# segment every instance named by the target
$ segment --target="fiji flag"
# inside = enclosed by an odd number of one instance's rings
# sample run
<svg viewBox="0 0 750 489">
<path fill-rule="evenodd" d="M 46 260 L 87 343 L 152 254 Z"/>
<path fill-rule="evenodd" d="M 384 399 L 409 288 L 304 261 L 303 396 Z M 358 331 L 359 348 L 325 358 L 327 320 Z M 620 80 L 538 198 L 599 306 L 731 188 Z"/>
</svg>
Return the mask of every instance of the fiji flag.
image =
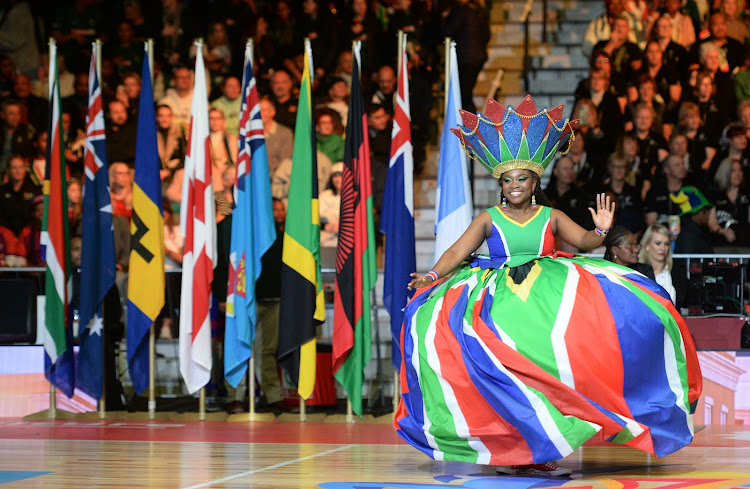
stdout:
<svg viewBox="0 0 750 489">
<path fill-rule="evenodd" d="M 252 45 L 248 43 L 245 53 L 245 67 L 243 77 L 243 99 L 240 116 L 240 131 L 235 190 L 235 207 L 233 211 L 230 250 L 230 269 L 226 309 L 225 343 L 224 358 L 226 379 L 234 388 L 242 381 L 252 354 L 252 344 L 255 336 L 256 318 L 255 284 L 261 272 L 261 258 L 276 240 L 276 231 L 273 216 L 268 164 L 256 82 L 252 67 Z"/>
<path fill-rule="evenodd" d="M 401 62 L 398 68 L 398 87 L 392 133 L 390 161 L 386 179 L 385 194 L 383 200 L 380 230 L 386 236 L 385 245 L 385 259 L 383 300 L 391 319 L 392 347 L 392 362 L 395 369 L 400 370 L 401 360 L 399 342 L 404 308 L 413 292 L 407 289 L 411 273 L 416 271 L 414 216 L 413 175 L 413 150 L 411 138 L 411 127 L 406 47 L 406 38 L 404 34 L 401 44 Z"/>
<path fill-rule="evenodd" d="M 95 398 L 102 398 L 103 368 L 102 337 L 102 301 L 115 282 L 116 271 L 110 194 L 109 190 L 105 140 L 105 130 L 101 91 L 97 74 L 96 58 L 99 45 L 94 42 L 89 75 L 89 101 L 86 122 L 86 135 L 84 159 L 85 182 L 83 192 L 83 212 L 86 217 L 83 222 L 81 264 L 80 317 L 81 331 L 78 336 L 80 349 L 77 360 L 77 387 Z"/>
<path fill-rule="evenodd" d="M 451 42 L 450 50 L 447 54 L 449 58 L 449 78 L 445 117 L 441 135 L 438 172 L 435 223 L 435 264 L 442 255 L 466 230 L 472 221 L 473 207 L 469 184 L 467 159 L 458 139 L 449 130 L 459 125 L 460 91 L 455 42 Z"/>
</svg>

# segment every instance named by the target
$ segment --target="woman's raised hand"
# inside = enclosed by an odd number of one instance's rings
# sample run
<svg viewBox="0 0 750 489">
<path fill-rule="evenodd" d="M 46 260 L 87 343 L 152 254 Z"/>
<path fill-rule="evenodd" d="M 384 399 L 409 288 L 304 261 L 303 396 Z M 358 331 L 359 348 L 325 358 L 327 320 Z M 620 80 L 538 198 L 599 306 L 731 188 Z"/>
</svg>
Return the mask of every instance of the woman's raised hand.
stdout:
<svg viewBox="0 0 750 489">
<path fill-rule="evenodd" d="M 592 215 L 592 219 L 596 228 L 604 231 L 608 231 L 612 227 L 614 219 L 615 202 L 611 200 L 610 196 L 604 193 L 596 194 L 596 207 L 597 205 L 596 213 L 593 208 L 589 208 Z"/>
</svg>

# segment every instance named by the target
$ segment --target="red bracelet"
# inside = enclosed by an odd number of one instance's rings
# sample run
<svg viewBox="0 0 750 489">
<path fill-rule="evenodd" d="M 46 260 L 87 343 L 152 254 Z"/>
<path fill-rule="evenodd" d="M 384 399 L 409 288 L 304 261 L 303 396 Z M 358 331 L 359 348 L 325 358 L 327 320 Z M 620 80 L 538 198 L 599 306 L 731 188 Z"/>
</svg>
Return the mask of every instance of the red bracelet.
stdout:
<svg viewBox="0 0 750 489">
<path fill-rule="evenodd" d="M 439 276 L 433 269 L 426 274 L 426 276 L 430 276 L 433 280 L 434 281 L 438 280 Z"/>
</svg>

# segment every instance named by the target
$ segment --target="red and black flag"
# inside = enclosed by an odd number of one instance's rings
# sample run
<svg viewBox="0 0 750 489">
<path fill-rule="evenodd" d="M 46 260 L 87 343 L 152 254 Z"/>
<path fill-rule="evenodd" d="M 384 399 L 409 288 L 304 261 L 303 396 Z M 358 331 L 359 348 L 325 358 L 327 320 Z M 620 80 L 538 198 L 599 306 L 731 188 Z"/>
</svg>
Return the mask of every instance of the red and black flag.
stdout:
<svg viewBox="0 0 750 489">
<path fill-rule="evenodd" d="M 353 50 L 352 86 L 350 96 L 343 172 L 342 176 L 339 233 L 336 262 L 336 292 L 334 296 L 333 367 L 336 379 L 341 383 L 349 398 L 354 412 L 362 416 L 362 387 L 364 379 L 364 370 L 371 357 L 371 293 L 377 279 L 373 216 L 373 207 L 368 130 L 360 79 L 360 49 L 357 41 Z"/>
</svg>

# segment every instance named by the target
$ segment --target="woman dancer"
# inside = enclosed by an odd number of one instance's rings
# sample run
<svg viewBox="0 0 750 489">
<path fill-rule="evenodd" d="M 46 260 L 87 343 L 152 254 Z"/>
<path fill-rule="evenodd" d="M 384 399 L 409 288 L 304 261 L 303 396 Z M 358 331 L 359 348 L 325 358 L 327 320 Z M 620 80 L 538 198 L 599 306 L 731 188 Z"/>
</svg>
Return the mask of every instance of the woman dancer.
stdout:
<svg viewBox="0 0 750 489">
<path fill-rule="evenodd" d="M 500 181 L 503 203 L 481 213 L 427 275 L 414 274 L 410 286 L 419 289 L 406 308 L 401 339 L 402 362 L 400 372 L 402 397 L 393 423 L 402 438 L 434 459 L 498 465 L 498 472 L 514 474 L 525 470 L 559 476 L 571 472 L 553 462 L 568 455 L 593 436 L 664 457 L 691 442 L 693 435 L 691 407 L 701 392 L 701 377 L 695 349 L 685 324 L 662 287 L 631 269 L 598 259 L 555 253 L 553 247 L 555 234 L 582 250 L 600 245 L 612 222 L 613 204 L 601 194 L 591 215 L 597 230 L 585 231 L 563 214 L 545 205 L 538 179 L 559 148 L 567 142 L 573 125 L 562 117 L 562 107 L 538 111 L 529 96 L 518 107 L 505 109 L 492 99 L 483 114 L 462 113 L 464 125 L 455 131 L 467 151 Z M 462 261 L 486 239 L 491 255 Z"/>
</svg>

